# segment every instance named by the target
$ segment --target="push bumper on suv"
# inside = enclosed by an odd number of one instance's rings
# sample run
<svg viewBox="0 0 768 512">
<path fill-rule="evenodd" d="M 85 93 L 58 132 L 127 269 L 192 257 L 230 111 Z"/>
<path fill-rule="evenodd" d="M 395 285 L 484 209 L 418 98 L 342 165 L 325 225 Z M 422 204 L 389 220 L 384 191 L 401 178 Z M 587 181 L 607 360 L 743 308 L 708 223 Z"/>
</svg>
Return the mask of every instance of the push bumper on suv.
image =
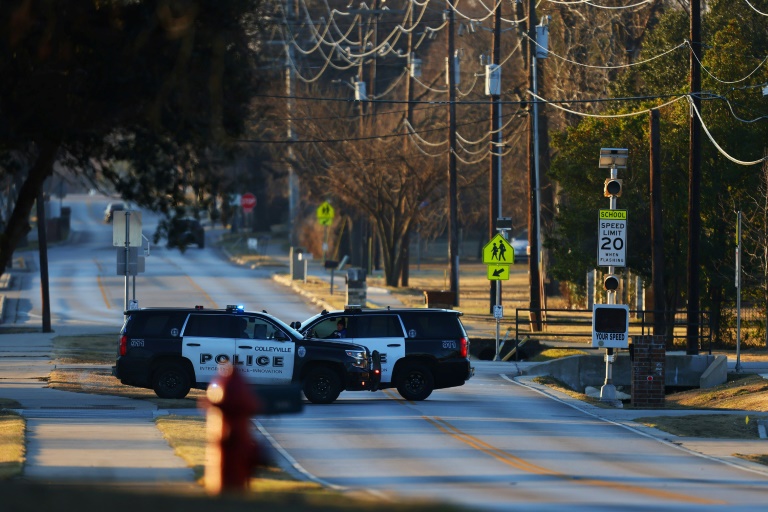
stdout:
<svg viewBox="0 0 768 512">
<path fill-rule="evenodd" d="M 369 358 L 369 362 L 367 368 L 363 369 L 352 365 L 346 365 L 346 371 L 347 381 L 345 384 L 345 389 L 351 391 L 375 391 L 379 389 L 381 378 L 381 364 L 379 354 L 375 351 L 373 355 Z"/>
</svg>

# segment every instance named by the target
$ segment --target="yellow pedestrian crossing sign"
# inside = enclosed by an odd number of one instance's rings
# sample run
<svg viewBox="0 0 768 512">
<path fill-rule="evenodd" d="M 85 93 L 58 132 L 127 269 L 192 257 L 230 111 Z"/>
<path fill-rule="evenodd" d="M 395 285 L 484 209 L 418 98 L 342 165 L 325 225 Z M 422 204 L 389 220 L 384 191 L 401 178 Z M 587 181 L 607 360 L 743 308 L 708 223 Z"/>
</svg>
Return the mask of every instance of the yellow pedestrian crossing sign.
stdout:
<svg viewBox="0 0 768 512">
<path fill-rule="evenodd" d="M 331 225 L 335 215 L 335 211 L 333 207 L 325 200 L 318 208 L 316 213 L 319 224 L 325 226 L 329 226 Z"/>
<path fill-rule="evenodd" d="M 512 247 L 504 238 L 501 234 L 498 234 L 492 238 L 490 242 L 483 247 L 482 255 L 483 257 L 483 263 L 489 265 L 509 265 L 514 263 L 514 251 Z"/>
<path fill-rule="evenodd" d="M 488 280 L 509 280 L 510 276 L 510 265 L 505 264 L 500 265 L 489 264 L 487 267 L 487 276 Z"/>
</svg>

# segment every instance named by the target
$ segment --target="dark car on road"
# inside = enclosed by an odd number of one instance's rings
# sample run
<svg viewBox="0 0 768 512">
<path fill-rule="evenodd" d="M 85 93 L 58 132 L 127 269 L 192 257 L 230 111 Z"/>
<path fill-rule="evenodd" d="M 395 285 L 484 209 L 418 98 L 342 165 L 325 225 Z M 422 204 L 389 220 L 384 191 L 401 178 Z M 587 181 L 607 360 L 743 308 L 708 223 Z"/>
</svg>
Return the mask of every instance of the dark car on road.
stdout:
<svg viewBox="0 0 768 512">
<path fill-rule="evenodd" d="M 200 248 L 205 248 L 205 232 L 203 227 L 199 221 L 193 218 L 176 218 L 171 221 L 167 236 L 168 243 L 168 247 L 186 247 L 190 245 L 196 245 Z"/>
</svg>

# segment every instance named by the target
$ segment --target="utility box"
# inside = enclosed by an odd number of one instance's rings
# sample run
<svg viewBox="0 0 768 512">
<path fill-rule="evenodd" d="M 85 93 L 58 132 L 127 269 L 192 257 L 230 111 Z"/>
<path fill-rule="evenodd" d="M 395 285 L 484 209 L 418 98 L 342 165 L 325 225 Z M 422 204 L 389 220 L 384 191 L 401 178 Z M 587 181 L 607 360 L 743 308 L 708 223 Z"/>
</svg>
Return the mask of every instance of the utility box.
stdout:
<svg viewBox="0 0 768 512">
<path fill-rule="evenodd" d="M 289 272 L 292 280 L 306 280 L 306 263 L 303 257 L 305 249 L 301 247 L 291 247 L 290 249 L 289 268 L 290 266 Z"/>
<path fill-rule="evenodd" d="M 648 336 L 632 336 L 632 342 L 630 346 L 631 372 L 632 376 L 631 383 L 631 403 L 633 407 L 642 408 L 665 408 L 665 379 L 666 345 L 664 336 Z"/>
<path fill-rule="evenodd" d="M 346 304 L 353 305 L 359 305 L 363 307 L 367 306 L 367 290 L 366 271 L 361 268 L 349 268 L 347 271 L 347 291 Z"/>
<path fill-rule="evenodd" d="M 455 293 L 451 291 L 441 290 L 425 290 L 424 293 L 426 307 L 431 308 L 452 309 L 455 302 Z"/>
</svg>

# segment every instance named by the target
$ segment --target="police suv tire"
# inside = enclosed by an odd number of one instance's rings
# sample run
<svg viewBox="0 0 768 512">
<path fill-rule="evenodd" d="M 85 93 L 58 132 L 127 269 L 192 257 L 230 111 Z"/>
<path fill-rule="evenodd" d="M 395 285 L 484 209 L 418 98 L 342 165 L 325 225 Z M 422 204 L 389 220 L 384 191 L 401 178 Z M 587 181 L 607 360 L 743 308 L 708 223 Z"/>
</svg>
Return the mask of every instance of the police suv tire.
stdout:
<svg viewBox="0 0 768 512">
<path fill-rule="evenodd" d="M 421 401 L 429 397 L 434 389 L 434 378 L 431 371 L 426 365 L 418 363 L 406 363 L 398 372 L 396 385 L 399 393 L 404 399 L 411 401 Z"/>
<path fill-rule="evenodd" d="M 158 367 L 153 374 L 153 388 L 157 396 L 161 398 L 178 399 L 184 398 L 189 392 L 191 388 L 191 380 L 189 374 L 185 369 L 182 364 L 173 362 L 174 363 L 165 363 Z"/>
<path fill-rule="evenodd" d="M 340 378 L 335 371 L 325 366 L 318 366 L 311 369 L 307 374 L 303 383 L 303 391 L 306 398 L 311 402 L 317 404 L 329 404 L 335 401 L 341 393 L 342 389 Z"/>
</svg>

